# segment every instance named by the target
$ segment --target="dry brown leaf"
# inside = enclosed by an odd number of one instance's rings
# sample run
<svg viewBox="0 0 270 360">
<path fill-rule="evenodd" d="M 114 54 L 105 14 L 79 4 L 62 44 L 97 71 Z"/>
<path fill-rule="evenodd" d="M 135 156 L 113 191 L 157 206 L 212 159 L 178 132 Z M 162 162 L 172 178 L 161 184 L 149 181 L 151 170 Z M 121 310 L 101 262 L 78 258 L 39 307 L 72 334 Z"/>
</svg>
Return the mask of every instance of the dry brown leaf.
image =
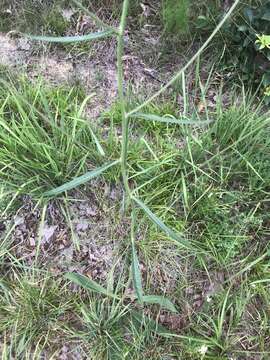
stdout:
<svg viewBox="0 0 270 360">
<path fill-rule="evenodd" d="M 201 100 L 198 104 L 197 108 L 199 113 L 204 113 L 205 111 L 205 103 L 202 101 Z"/>
</svg>

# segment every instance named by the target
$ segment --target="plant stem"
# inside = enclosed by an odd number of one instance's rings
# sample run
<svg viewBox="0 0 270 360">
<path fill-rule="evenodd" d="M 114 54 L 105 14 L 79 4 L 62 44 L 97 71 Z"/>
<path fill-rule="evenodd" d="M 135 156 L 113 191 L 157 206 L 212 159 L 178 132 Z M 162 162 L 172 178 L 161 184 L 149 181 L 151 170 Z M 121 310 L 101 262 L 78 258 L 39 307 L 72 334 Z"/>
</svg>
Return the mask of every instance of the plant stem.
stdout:
<svg viewBox="0 0 270 360">
<path fill-rule="evenodd" d="M 176 82 L 185 71 L 201 54 L 209 44 L 230 16 L 240 1 L 241 0 L 235 0 L 234 4 L 231 7 L 224 17 L 216 27 L 212 33 L 205 42 L 194 55 L 186 64 L 186 65 L 181 68 L 172 78 L 171 80 L 152 96 L 149 98 L 143 103 L 132 110 L 127 114 L 125 115 L 128 117 L 138 112 L 139 111 L 154 100 L 159 96 L 167 89 Z"/>
<path fill-rule="evenodd" d="M 122 138 L 121 161 L 121 169 L 124 186 L 125 192 L 125 202 L 130 199 L 130 190 L 128 182 L 127 160 L 128 144 L 128 135 L 129 125 L 128 118 L 126 114 L 126 108 L 124 90 L 123 62 L 124 42 L 124 36 L 127 16 L 129 4 L 129 0 L 124 0 L 123 5 L 122 13 L 118 33 L 117 58 L 118 87 L 118 94 L 121 106 L 122 124 Z"/>
</svg>

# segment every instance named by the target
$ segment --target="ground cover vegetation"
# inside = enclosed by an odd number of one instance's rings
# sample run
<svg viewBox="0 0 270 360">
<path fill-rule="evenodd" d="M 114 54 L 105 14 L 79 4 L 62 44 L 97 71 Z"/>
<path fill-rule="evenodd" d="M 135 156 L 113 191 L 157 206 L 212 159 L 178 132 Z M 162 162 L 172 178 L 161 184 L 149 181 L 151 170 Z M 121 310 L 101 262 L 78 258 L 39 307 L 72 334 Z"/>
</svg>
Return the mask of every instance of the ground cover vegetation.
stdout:
<svg viewBox="0 0 270 360">
<path fill-rule="evenodd" d="M 122 1 L 46 1 L 20 0 L 1 4 L 0 15 L 1 39 L 31 43 L 32 59 L 57 56 L 71 59 L 74 68 L 92 66 L 96 69 L 104 57 L 118 65 L 95 75 L 96 87 L 90 87 L 81 79 L 53 82 L 49 76 L 33 73 L 33 66 L 1 65 L 0 84 L 0 351 L 2 359 L 266 359 L 270 357 L 269 270 L 269 217 L 270 121 L 268 107 L 269 3 L 260 1 L 242 2 L 167 0 L 149 3 Z M 132 73 L 134 50 L 143 60 L 142 83 Z M 103 79 L 112 72 L 117 87 L 112 93 L 109 105 L 103 106 L 110 82 Z M 179 53 L 183 54 L 181 71 L 178 65 Z M 170 80 L 177 64 L 179 72 Z"/>
</svg>

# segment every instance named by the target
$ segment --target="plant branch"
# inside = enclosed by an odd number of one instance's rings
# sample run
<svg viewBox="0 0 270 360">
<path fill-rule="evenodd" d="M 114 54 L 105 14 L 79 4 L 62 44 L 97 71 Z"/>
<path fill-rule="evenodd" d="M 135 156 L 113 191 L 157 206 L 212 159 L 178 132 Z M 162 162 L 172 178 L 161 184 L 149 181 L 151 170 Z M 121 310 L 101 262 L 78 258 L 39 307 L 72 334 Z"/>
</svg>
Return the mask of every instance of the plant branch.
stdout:
<svg viewBox="0 0 270 360">
<path fill-rule="evenodd" d="M 125 115 L 128 117 L 138 112 L 139 111 L 158 97 L 167 89 L 176 82 L 185 71 L 201 54 L 206 48 L 215 36 L 219 31 L 223 25 L 231 15 L 240 1 L 241 0 L 235 0 L 234 4 L 231 7 L 224 17 L 216 27 L 215 29 L 205 42 L 194 55 L 181 70 L 176 73 L 171 80 L 152 96 L 143 103 L 132 110 L 128 113 Z"/>
<path fill-rule="evenodd" d="M 124 90 L 123 62 L 124 42 L 124 36 L 127 16 L 129 4 L 129 0 L 124 0 L 122 12 L 121 19 L 118 31 L 117 59 L 117 65 L 118 87 L 118 92 L 119 100 L 121 105 L 122 125 L 122 138 L 121 161 L 121 169 L 124 186 L 126 194 L 130 199 L 130 190 L 128 182 L 127 164 L 128 142 L 128 118 L 126 114 L 126 108 Z"/>
</svg>

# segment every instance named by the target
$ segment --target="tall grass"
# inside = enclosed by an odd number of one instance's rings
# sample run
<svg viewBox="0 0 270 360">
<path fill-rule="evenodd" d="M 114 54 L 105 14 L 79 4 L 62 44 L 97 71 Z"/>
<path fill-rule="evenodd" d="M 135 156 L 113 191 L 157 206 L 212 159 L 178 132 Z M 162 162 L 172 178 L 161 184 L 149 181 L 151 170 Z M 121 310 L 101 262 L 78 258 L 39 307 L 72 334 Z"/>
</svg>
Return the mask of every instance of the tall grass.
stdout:
<svg viewBox="0 0 270 360">
<path fill-rule="evenodd" d="M 182 247 L 192 252 L 195 250 L 195 244 L 184 239 L 182 235 L 171 229 L 138 198 L 136 193 L 131 190 L 129 182 L 128 160 L 129 138 L 129 123 L 131 117 L 139 121 L 143 119 L 150 121 L 161 122 L 170 125 L 172 122 L 182 127 L 184 123 L 189 124 L 185 116 L 178 119 L 173 119 L 166 117 L 154 116 L 151 114 L 145 114 L 141 112 L 144 108 L 163 93 L 180 78 L 184 75 L 185 71 L 202 53 L 232 13 L 240 0 L 236 0 L 230 9 L 209 37 L 201 47 L 185 66 L 165 85 L 160 90 L 134 109 L 130 109 L 125 95 L 123 70 L 124 38 L 129 6 L 129 0 L 123 0 L 122 14 L 119 27 L 113 29 L 105 23 L 100 20 L 98 22 L 104 30 L 91 34 L 76 37 L 66 37 L 60 38 L 37 36 L 31 38 L 37 40 L 62 43 L 93 40 L 101 39 L 108 36 L 115 36 L 117 39 L 118 92 L 121 109 L 122 123 L 122 138 L 121 145 L 122 147 L 121 156 L 119 160 L 125 193 L 124 207 L 126 213 L 132 212 L 134 218 L 138 209 L 142 210 L 160 230 L 170 237 Z M 131 239 L 133 279 L 134 287 L 136 291 L 138 301 L 144 303 L 157 303 L 169 310 L 173 310 L 174 306 L 167 300 L 162 297 L 154 296 L 147 296 L 143 294 L 142 284 L 140 271 L 137 259 L 135 241 L 136 221 L 134 220 L 131 227 Z M 58 195 L 80 185 L 85 182 L 85 177 L 82 176 L 60 186 L 44 195 Z M 88 173 L 89 179 L 100 175 L 107 170 L 106 166 L 101 169 Z M 87 11 L 92 18 L 96 19 L 97 16 Z M 186 2 L 181 2 L 184 10 Z M 82 280 L 81 285 L 85 284 L 85 279 Z M 118 162 L 111 164 L 117 166 Z"/>
</svg>

